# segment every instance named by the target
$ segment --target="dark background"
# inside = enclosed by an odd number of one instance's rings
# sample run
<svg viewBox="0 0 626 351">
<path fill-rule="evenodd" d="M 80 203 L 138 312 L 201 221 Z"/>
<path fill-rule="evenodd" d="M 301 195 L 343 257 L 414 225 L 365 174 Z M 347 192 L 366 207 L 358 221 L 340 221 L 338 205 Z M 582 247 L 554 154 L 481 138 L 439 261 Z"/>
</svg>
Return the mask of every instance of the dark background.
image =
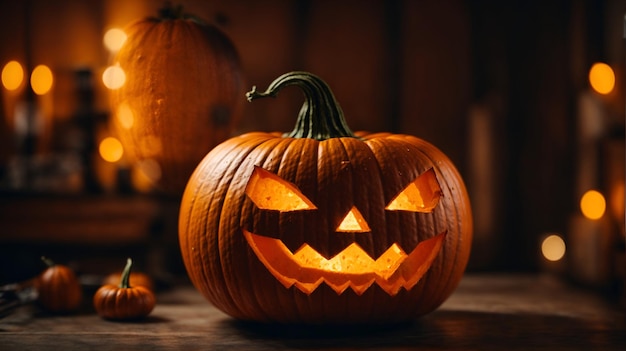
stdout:
<svg viewBox="0 0 626 351">
<path fill-rule="evenodd" d="M 567 238 L 583 190 L 594 187 L 607 194 L 609 227 L 618 244 L 610 250 L 623 253 L 624 113 L 624 44 L 622 32 L 626 1 L 609 0 L 547 1 L 425 1 L 331 0 L 211 1 L 181 1 L 187 10 L 216 24 L 231 38 L 239 52 L 248 85 L 264 87 L 281 74 L 293 70 L 310 70 L 330 84 L 352 129 L 413 134 L 435 144 L 453 160 L 465 178 L 472 200 L 475 218 L 475 237 L 470 270 L 534 271 L 543 268 L 539 253 L 539 240 L 548 233 L 558 233 Z M 180 273 L 175 256 L 177 201 L 152 194 L 128 193 L 117 184 L 95 193 L 88 188 L 69 194 L 53 189 L 13 188 L 4 181 L 1 195 L 4 214 L 0 214 L 0 254 L 23 263 L 46 249 L 57 253 L 58 260 L 87 260 L 108 250 L 119 252 L 130 247 L 145 254 L 144 247 L 154 248 L 162 268 Z M 111 59 L 102 44 L 103 32 L 112 27 L 122 27 L 132 20 L 154 14 L 163 2 L 143 0 L 55 1 L 33 0 L 0 2 L 0 65 L 14 59 L 30 65 L 47 64 L 55 74 L 55 85 L 49 99 L 47 123 L 36 143 L 36 155 L 58 155 L 54 126 L 70 120 L 82 102 L 76 92 L 76 72 L 83 68 L 93 73 L 92 113 L 99 126 L 105 125 L 109 114 L 106 92 L 99 78 Z M 118 242 L 105 242 L 106 230 L 93 230 L 93 236 L 63 238 L 60 221 L 37 221 L 53 202 L 66 222 L 72 223 L 71 209 L 84 203 L 108 214 L 84 225 L 88 233 L 98 220 L 109 224 L 124 213 L 136 211 L 147 222 L 138 229 L 117 220 Z M 291 131 L 302 99 L 298 92 L 286 90 L 278 99 L 247 104 L 236 133 L 254 130 Z M 583 96 L 591 99 L 600 109 L 601 134 L 591 146 L 597 157 L 590 180 L 581 181 L 580 134 Z M 13 159 L 22 151 L 14 139 L 12 113 L 4 99 L 0 127 L 0 169 L 5 179 Z M 592 64 L 599 61 L 611 64 L 617 75 L 616 89 L 605 97 L 591 92 L 586 75 Z M 6 258 L 1 267 L 5 280 L 22 276 L 8 273 Z M 141 230 L 151 232 L 145 236 L 136 233 Z M 81 220 L 92 215 L 79 213 Z"/>
</svg>

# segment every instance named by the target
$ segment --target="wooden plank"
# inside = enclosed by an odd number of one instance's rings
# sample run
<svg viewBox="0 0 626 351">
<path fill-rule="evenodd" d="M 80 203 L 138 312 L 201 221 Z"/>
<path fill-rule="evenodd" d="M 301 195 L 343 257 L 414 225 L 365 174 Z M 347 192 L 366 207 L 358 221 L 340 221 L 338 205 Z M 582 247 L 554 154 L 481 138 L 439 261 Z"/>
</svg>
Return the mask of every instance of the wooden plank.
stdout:
<svg viewBox="0 0 626 351">
<path fill-rule="evenodd" d="M 101 320 L 88 306 L 77 315 L 61 316 L 44 315 L 31 305 L 23 307 L 11 315 L 0 320 L 0 342 L 3 350 L 46 350 L 50 348 L 68 350 L 90 349 L 107 350 L 155 349 L 206 349 L 261 350 L 322 349 L 345 350 L 359 348 L 378 349 L 463 350 L 584 350 L 590 349 L 622 350 L 626 348 L 626 311 L 617 309 L 609 302 L 587 292 L 578 290 L 552 277 L 525 275 L 469 275 L 463 279 L 458 289 L 440 309 L 412 323 L 392 326 L 326 327 L 271 326 L 236 322 L 209 304 L 191 287 L 183 286 L 158 294 L 157 306 L 149 318 L 141 322 L 120 323 Z"/>
</svg>

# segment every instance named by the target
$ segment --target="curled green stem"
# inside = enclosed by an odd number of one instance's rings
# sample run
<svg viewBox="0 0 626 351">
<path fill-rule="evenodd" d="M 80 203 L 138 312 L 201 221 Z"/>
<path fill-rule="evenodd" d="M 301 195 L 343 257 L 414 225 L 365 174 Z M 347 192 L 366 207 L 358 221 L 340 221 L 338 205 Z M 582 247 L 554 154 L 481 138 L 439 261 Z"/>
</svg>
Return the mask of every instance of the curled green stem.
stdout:
<svg viewBox="0 0 626 351">
<path fill-rule="evenodd" d="M 194 15 L 185 12 L 182 4 L 174 5 L 169 1 L 166 1 L 163 7 L 158 10 L 158 15 L 157 20 L 161 21 L 170 20 L 178 20 L 176 19 L 190 20 L 199 24 L 206 25 L 206 22 L 200 18 Z"/>
<path fill-rule="evenodd" d="M 47 267 L 53 267 L 57 264 L 54 261 L 44 256 L 41 256 L 41 259 Z"/>
<path fill-rule="evenodd" d="M 119 287 L 120 288 L 130 288 L 130 284 L 129 282 L 132 265 L 132 259 L 128 257 L 126 265 L 122 273 L 120 282 Z"/>
<path fill-rule="evenodd" d="M 294 85 L 302 89 L 305 97 L 305 100 L 300 110 L 294 131 L 285 134 L 286 137 L 301 138 L 310 138 L 318 140 L 323 140 L 340 137 L 356 137 L 347 125 L 344 115 L 329 86 L 320 78 L 310 73 L 306 72 L 297 71 L 284 74 L 272 82 L 264 92 L 258 92 L 255 86 L 246 95 L 248 101 L 252 101 L 256 99 L 268 97 L 275 97 L 282 88 L 287 86 Z"/>
</svg>

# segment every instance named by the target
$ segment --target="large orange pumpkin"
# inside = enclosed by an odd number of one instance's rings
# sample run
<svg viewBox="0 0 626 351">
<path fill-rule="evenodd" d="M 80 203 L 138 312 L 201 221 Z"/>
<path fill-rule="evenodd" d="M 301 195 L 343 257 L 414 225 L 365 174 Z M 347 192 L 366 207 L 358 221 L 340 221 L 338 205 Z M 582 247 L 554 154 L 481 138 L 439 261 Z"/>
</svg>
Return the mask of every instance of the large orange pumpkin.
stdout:
<svg viewBox="0 0 626 351">
<path fill-rule="evenodd" d="M 377 323 L 406 321 L 434 310 L 452 293 L 461 278 L 468 260 L 472 235 L 472 220 L 469 200 L 461 177 L 449 159 L 439 150 L 425 141 L 409 135 L 352 133 L 346 124 L 341 110 L 328 86 L 316 76 L 303 72 L 291 72 L 276 79 L 264 94 L 254 90 L 248 94 L 249 99 L 275 95 L 283 86 L 296 85 L 304 90 L 305 100 L 295 129 L 289 134 L 254 132 L 229 139 L 218 146 L 205 157 L 191 177 L 182 199 L 179 221 L 179 238 L 183 260 L 191 280 L 210 302 L 227 313 L 239 319 L 285 323 Z"/>
<path fill-rule="evenodd" d="M 193 169 L 211 148 L 230 137 L 241 111 L 240 97 L 243 93 L 242 72 L 236 50 L 230 40 L 216 27 L 201 23 L 194 17 L 182 14 L 181 9 L 165 8 L 158 18 L 145 18 L 132 23 L 125 30 L 128 38 L 113 60 L 125 73 L 125 84 L 119 88 L 112 90 L 113 124 L 128 156 L 157 187 L 166 192 L 180 195 Z"/>
</svg>

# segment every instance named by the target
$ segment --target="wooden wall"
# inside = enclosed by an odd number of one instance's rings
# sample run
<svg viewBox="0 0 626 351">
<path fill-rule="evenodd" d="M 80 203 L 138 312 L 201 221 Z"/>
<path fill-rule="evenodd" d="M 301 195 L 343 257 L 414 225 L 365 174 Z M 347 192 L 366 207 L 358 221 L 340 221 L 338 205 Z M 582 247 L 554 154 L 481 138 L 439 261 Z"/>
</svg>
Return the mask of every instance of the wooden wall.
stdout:
<svg viewBox="0 0 626 351">
<path fill-rule="evenodd" d="M 608 37 L 604 23 L 618 23 L 625 1 L 503 1 L 319 0 L 215 1 L 181 0 L 187 10 L 219 25 L 238 48 L 249 86 L 265 87 L 280 74 L 293 70 L 308 70 L 322 77 L 332 88 L 345 113 L 350 126 L 356 130 L 387 131 L 412 134 L 432 142 L 450 156 L 465 177 L 473 199 L 477 231 L 472 264 L 478 268 L 528 269 L 536 266 L 536 240 L 547 231 L 564 232 L 576 202 L 572 191 L 574 179 L 576 110 L 578 93 L 585 88 L 585 72 L 592 60 L 620 61 L 621 50 L 605 50 L 616 45 L 615 35 Z M 26 2 L 3 2 L 0 6 L 0 64 L 12 59 L 24 60 L 28 50 L 31 63 L 46 63 L 59 75 L 54 94 L 54 118 L 64 119 L 73 109 L 71 73 L 76 67 L 89 66 L 98 75 L 110 61 L 100 39 L 107 28 L 124 26 L 133 19 L 155 14 L 163 2 L 146 0 L 55 1 L 33 0 Z M 253 130 L 290 131 L 302 100 L 299 91 L 287 89 L 277 99 L 261 100 L 247 105 L 237 133 Z M 99 84 L 98 108 L 107 112 L 106 91 Z M 7 158 L 6 147 L 0 156 Z"/>
</svg>

